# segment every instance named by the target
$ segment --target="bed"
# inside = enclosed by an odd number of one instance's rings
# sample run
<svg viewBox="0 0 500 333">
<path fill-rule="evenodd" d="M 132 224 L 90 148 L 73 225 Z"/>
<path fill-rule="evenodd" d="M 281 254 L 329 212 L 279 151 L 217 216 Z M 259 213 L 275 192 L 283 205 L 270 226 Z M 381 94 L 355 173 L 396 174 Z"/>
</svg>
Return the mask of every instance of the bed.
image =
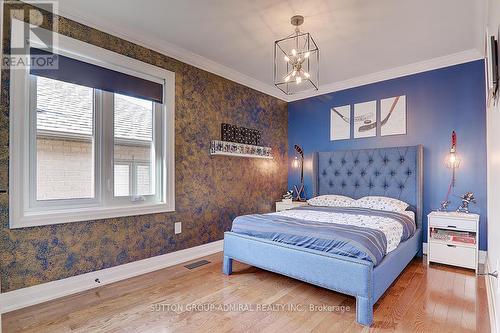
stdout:
<svg viewBox="0 0 500 333">
<path fill-rule="evenodd" d="M 414 146 L 321 152 L 313 152 L 313 196 L 331 194 L 344 195 L 356 199 L 366 196 L 382 196 L 399 199 L 409 204 L 408 210 L 414 213 L 415 229 L 411 236 L 398 244 L 395 249 L 381 258 L 356 257 L 320 250 L 316 247 L 307 247 L 279 242 L 236 231 L 226 232 L 224 238 L 223 274 L 232 274 L 232 259 L 237 260 L 257 267 L 284 275 L 335 291 L 356 297 L 356 319 L 358 323 L 368 326 L 373 323 L 373 306 L 397 277 L 414 257 L 422 255 L 423 155 L 423 146 Z"/>
</svg>

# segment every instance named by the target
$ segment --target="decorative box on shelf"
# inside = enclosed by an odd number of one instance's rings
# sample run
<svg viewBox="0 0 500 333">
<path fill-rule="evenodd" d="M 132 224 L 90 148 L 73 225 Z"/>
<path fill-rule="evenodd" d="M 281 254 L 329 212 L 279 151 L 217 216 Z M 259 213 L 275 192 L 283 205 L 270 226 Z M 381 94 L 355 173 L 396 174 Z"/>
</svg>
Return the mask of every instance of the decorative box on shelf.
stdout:
<svg viewBox="0 0 500 333">
<path fill-rule="evenodd" d="M 211 146 L 210 155 L 217 155 L 234 156 L 254 158 L 273 159 L 270 147 L 266 147 L 251 145 L 224 141 L 214 140 L 211 142 Z"/>
<path fill-rule="evenodd" d="M 303 206 L 307 206 L 309 204 L 305 201 L 277 201 L 276 204 L 276 212 L 287 210 Z"/>
<path fill-rule="evenodd" d="M 479 215 L 470 213 L 448 212 L 431 212 L 428 216 L 428 244 L 427 259 L 428 263 L 434 262 L 474 269 L 477 274 L 478 268 L 478 259 L 479 249 L 478 245 L 479 237 Z"/>
</svg>

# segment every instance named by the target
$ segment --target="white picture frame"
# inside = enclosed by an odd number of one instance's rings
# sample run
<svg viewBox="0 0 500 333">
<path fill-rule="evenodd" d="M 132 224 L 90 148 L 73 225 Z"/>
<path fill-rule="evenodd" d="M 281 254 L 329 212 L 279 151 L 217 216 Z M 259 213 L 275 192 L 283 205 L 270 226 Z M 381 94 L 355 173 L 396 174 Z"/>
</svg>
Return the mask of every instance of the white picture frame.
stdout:
<svg viewBox="0 0 500 333">
<path fill-rule="evenodd" d="M 330 141 L 343 140 L 350 139 L 351 137 L 350 129 L 351 129 L 351 105 L 344 105 L 346 106 L 332 107 L 330 110 Z"/>
<path fill-rule="evenodd" d="M 407 134 L 407 112 L 406 95 L 399 95 L 401 96 L 392 97 L 380 100 L 380 120 L 381 136 L 399 135 L 403 135 Z"/>
<path fill-rule="evenodd" d="M 360 138 L 375 137 L 377 133 L 376 134 L 377 124 L 377 103 L 375 100 L 367 102 L 354 104 L 354 117 L 353 121 L 354 127 L 354 138 Z"/>
</svg>

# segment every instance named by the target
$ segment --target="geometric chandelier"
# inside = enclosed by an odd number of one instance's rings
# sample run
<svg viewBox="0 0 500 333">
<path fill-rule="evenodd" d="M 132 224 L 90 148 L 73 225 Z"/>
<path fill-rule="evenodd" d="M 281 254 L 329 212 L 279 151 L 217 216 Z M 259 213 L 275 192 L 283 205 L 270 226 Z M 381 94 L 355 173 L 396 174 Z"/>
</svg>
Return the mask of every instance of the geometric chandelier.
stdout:
<svg viewBox="0 0 500 333">
<path fill-rule="evenodd" d="M 301 32 L 299 27 L 304 21 L 304 17 L 299 15 L 291 17 L 291 24 L 296 27 L 294 33 L 282 39 L 275 41 L 274 56 L 274 85 L 288 95 L 308 91 L 318 90 L 319 84 L 319 50 L 314 40 L 310 34 Z"/>
</svg>

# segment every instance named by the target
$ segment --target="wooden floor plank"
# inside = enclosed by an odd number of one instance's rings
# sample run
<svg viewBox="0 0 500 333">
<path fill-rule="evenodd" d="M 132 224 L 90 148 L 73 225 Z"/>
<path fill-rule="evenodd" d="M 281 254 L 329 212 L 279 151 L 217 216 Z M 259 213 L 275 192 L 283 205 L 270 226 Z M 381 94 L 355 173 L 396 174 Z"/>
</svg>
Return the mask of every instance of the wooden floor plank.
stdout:
<svg viewBox="0 0 500 333">
<path fill-rule="evenodd" d="M 222 257 L 221 253 L 205 257 L 211 264 L 189 270 L 180 265 L 161 270 L 6 314 L 2 318 L 3 332 L 191 332 L 375 332 L 490 332 L 484 277 L 478 277 L 471 271 L 440 265 L 427 266 L 422 259 L 414 259 L 375 305 L 374 323 L 370 329 L 355 323 L 355 301 L 353 297 L 334 292 L 273 273 L 235 262 L 233 275 L 227 277 L 221 273 Z M 321 310 L 323 306 L 337 306 L 336 310 Z M 187 308 L 195 304 L 200 308 Z"/>
</svg>

